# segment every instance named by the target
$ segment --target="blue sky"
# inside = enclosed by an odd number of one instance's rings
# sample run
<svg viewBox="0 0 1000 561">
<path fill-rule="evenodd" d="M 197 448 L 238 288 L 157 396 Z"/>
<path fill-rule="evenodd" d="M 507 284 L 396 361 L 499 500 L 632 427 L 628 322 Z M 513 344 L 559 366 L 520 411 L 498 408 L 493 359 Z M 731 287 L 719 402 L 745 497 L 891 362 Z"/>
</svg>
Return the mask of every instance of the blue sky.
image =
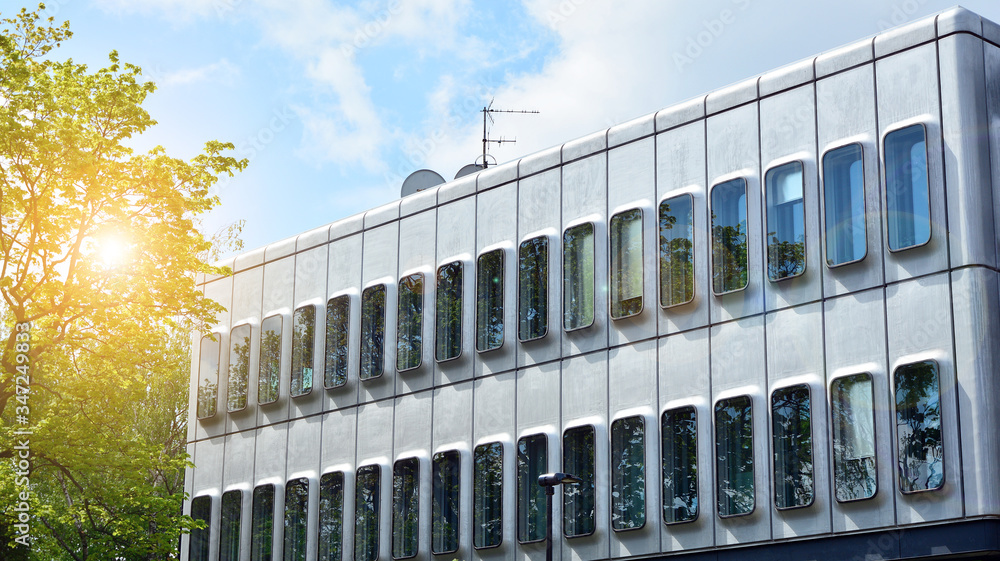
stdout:
<svg viewBox="0 0 1000 561">
<path fill-rule="evenodd" d="M 397 199 L 402 181 L 411 171 L 429 167 L 448 179 L 481 154 L 481 108 L 495 98 L 495 107 L 539 110 L 539 115 L 499 115 L 490 134 L 518 140 L 490 149 L 500 164 L 741 80 L 952 6 L 951 1 L 927 0 L 631 0 L 378 0 L 346 2 L 327 0 L 54 0 L 46 3 L 46 14 L 71 22 L 75 37 L 54 53 L 95 67 L 106 66 L 109 51 L 118 50 L 122 60 L 139 65 L 158 88 L 145 105 L 159 124 L 134 143 L 139 150 L 162 144 L 171 155 L 190 158 L 211 138 L 235 143 L 237 156 L 250 158 L 248 170 L 217 188 L 222 203 L 202 225 L 208 235 L 236 220 L 246 219 L 243 238 L 249 250 Z M 1000 22 L 1000 4 L 994 0 L 970 0 L 963 6 Z M 32 10 L 36 4 L 5 0 L 0 11 L 6 18 L 23 5 Z"/>
</svg>

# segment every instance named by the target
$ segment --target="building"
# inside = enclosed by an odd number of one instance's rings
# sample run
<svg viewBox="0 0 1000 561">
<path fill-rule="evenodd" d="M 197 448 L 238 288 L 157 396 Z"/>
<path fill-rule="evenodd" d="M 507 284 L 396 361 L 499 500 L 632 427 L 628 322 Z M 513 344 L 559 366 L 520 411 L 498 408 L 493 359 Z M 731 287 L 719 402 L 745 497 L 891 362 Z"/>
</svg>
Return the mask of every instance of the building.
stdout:
<svg viewBox="0 0 1000 561">
<path fill-rule="evenodd" d="M 956 8 L 510 163 L 480 172 L 234 258 L 231 277 L 202 279 L 205 293 L 227 307 L 210 339 L 195 336 L 189 449 L 196 465 L 187 478 L 190 512 L 210 525 L 181 543 L 185 559 L 536 561 L 544 557 L 544 494 L 534 481 L 545 471 L 569 471 L 584 481 L 556 491 L 555 554 L 563 559 L 657 558 L 898 559 L 1000 554 L 1000 345 L 1000 244 L 1000 26 Z"/>
</svg>

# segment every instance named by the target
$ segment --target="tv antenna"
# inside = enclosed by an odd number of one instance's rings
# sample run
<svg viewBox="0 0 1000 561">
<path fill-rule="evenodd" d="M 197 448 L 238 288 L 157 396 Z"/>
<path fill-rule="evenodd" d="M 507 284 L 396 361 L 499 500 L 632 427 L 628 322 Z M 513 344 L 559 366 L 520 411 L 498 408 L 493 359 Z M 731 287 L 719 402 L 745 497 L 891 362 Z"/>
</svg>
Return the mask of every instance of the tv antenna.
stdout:
<svg viewBox="0 0 1000 561">
<path fill-rule="evenodd" d="M 507 143 L 514 143 L 517 139 L 506 139 L 502 137 L 498 139 L 492 139 L 488 137 L 487 118 L 490 124 L 494 124 L 493 113 L 506 113 L 537 114 L 541 112 L 534 110 L 513 110 L 497 109 L 493 108 L 493 98 L 488 106 L 480 110 L 483 114 L 483 139 L 482 137 L 483 149 L 482 162 L 481 167 L 485 169 L 488 165 L 488 143 L 494 143 L 498 144 Z M 494 158 L 494 164 L 496 163 Z"/>
</svg>

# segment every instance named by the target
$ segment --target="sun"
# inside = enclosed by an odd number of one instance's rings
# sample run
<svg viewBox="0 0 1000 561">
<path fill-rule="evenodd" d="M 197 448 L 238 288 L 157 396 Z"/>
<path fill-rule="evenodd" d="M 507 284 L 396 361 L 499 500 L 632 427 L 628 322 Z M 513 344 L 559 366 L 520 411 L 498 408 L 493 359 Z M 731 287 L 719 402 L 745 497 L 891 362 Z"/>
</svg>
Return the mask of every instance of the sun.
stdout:
<svg viewBox="0 0 1000 561">
<path fill-rule="evenodd" d="M 113 269 L 118 267 L 124 263 L 128 256 L 130 250 L 129 245 L 122 237 L 115 235 L 105 235 L 97 240 L 97 255 L 99 263 L 106 269 Z"/>
</svg>

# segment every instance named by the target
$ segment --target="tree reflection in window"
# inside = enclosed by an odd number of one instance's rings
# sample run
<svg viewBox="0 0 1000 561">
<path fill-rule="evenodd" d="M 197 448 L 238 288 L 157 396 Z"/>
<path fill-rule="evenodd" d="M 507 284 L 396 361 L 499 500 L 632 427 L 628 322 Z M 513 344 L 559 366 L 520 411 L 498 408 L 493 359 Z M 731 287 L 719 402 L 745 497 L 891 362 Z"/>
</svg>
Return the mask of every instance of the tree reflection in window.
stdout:
<svg viewBox="0 0 1000 561">
<path fill-rule="evenodd" d="M 595 430 L 593 426 L 588 425 L 565 430 L 563 437 L 563 472 L 575 475 L 581 482 L 562 486 L 563 498 L 563 532 L 566 537 L 573 537 L 589 535 L 595 531 L 595 499 L 596 495 L 595 478 Z"/>
<path fill-rule="evenodd" d="M 610 223 L 610 311 L 612 319 L 620 319 L 640 314 L 643 306 L 643 229 L 642 210 L 636 208 L 612 216 Z"/>
<path fill-rule="evenodd" d="M 895 384 L 896 430 L 898 453 L 897 457 L 900 489 L 903 493 L 939 489 L 944 484 L 944 471 L 938 367 L 934 360 L 899 366 L 895 371 Z"/>
<path fill-rule="evenodd" d="M 331 388 L 343 386 L 347 381 L 347 374 L 349 351 L 350 297 L 346 294 L 331 299 L 327 302 L 326 315 L 326 338 L 324 384 L 325 388 Z"/>
<path fill-rule="evenodd" d="M 861 144 L 855 143 L 828 151 L 823 157 L 823 177 L 826 248 L 826 262 L 831 267 L 864 259 L 867 251 L 867 238 L 865 218 L 864 177 L 863 150 Z"/>
<path fill-rule="evenodd" d="M 394 559 L 410 558 L 416 555 L 418 550 L 419 532 L 419 463 L 417 458 L 409 458 L 396 461 L 393 469 L 392 554 Z"/>
<path fill-rule="evenodd" d="M 241 325 L 231 330 L 230 343 L 230 353 L 228 379 L 227 411 L 231 412 L 240 411 L 246 407 L 247 403 L 249 375 L 251 325 Z"/>
<path fill-rule="evenodd" d="M 712 270 L 713 290 L 716 295 L 744 289 L 748 283 L 747 220 L 746 179 L 738 178 L 714 186 L 711 192 L 712 231 Z"/>
<path fill-rule="evenodd" d="M 497 249 L 481 254 L 477 261 L 477 324 L 477 350 L 481 352 L 495 349 L 502 346 L 504 338 L 504 249 Z"/>
<path fill-rule="evenodd" d="M 518 337 L 520 341 L 527 341 L 544 337 L 547 332 L 548 260 L 548 237 L 540 236 L 526 240 L 520 244 L 518 267 L 519 278 L 518 289 Z"/>
<path fill-rule="evenodd" d="M 611 521 L 613 530 L 626 530 L 642 528 L 645 523 L 645 459 L 644 420 L 641 415 L 615 420 L 611 426 Z"/>
<path fill-rule="evenodd" d="M 306 555 L 309 482 L 307 478 L 300 478 L 288 482 L 285 488 L 284 520 L 283 537 L 284 535 L 283 561 L 305 561 Z"/>
<path fill-rule="evenodd" d="M 778 509 L 802 507 L 812 504 L 814 495 L 813 476 L 813 459 L 812 454 L 810 396 L 808 386 L 804 384 L 775 390 L 771 396 L 774 467 L 775 505 Z"/>
<path fill-rule="evenodd" d="M 803 192 L 803 164 L 798 161 L 793 161 L 768 170 L 765 175 L 765 181 L 767 212 L 767 235 L 768 277 L 773 282 L 803 274 L 806 268 Z"/>
<path fill-rule="evenodd" d="M 274 403 L 278 398 L 280 382 L 282 316 L 276 315 L 264 319 L 261 325 L 261 338 L 258 383 L 258 404 Z"/>
<path fill-rule="evenodd" d="M 593 223 L 584 223 L 565 229 L 563 236 L 563 328 L 568 331 L 587 327 L 593 324 L 595 309 L 595 290 L 594 227 Z"/>
<path fill-rule="evenodd" d="M 356 473 L 355 504 L 355 520 L 354 561 L 374 561 L 378 558 L 379 550 L 380 469 L 377 464 L 359 467 Z"/>
<path fill-rule="evenodd" d="M 474 449 L 473 530 L 474 547 L 478 549 L 499 546 L 502 540 L 503 517 L 502 513 L 503 485 L 503 445 L 499 442 L 480 444 Z"/>
<path fill-rule="evenodd" d="M 868 372 L 837 378 L 831 385 L 831 408 L 833 431 L 834 486 L 837 500 L 842 502 L 872 498 L 877 490 L 872 378 Z"/>
<path fill-rule="evenodd" d="M 670 307 L 687 303 L 693 300 L 695 287 L 694 276 L 693 197 L 687 194 L 670 198 L 661 202 L 659 206 L 660 282 L 660 303 L 662 307 Z"/>
<path fill-rule="evenodd" d="M 544 488 L 537 484 L 538 477 L 547 471 L 547 440 L 544 434 L 525 436 L 518 440 L 517 450 L 518 524 L 517 530 L 519 543 L 529 543 L 544 540 L 546 529 L 546 501 Z"/>
<path fill-rule="evenodd" d="M 400 279 L 399 284 L 397 322 L 396 369 L 401 372 L 419 367 L 421 363 L 422 353 L 423 284 L 423 275 L 418 272 Z"/>
<path fill-rule="evenodd" d="M 272 560 L 274 501 L 275 490 L 274 485 L 269 484 L 256 487 L 253 493 L 251 524 L 251 546 L 250 557 L 251 561 L 268 561 Z"/>
<path fill-rule="evenodd" d="M 212 417 L 216 414 L 217 408 L 218 386 L 220 362 L 220 349 L 219 334 L 205 336 L 201 339 L 199 371 L 199 381 L 197 408 L 197 418 L 202 419 Z"/>
<path fill-rule="evenodd" d="M 930 241 L 930 209 L 925 128 L 918 124 L 888 133 L 884 141 L 886 198 L 886 217 L 888 233 L 888 243 L 890 250 L 896 251 L 922 245 Z"/>
<path fill-rule="evenodd" d="M 432 542 L 431 546 L 433 554 L 451 553 L 457 551 L 459 534 L 460 494 L 460 473 L 461 469 L 460 454 L 457 450 L 438 453 L 434 455 L 432 470 Z"/>
<path fill-rule="evenodd" d="M 741 396 L 718 401 L 715 407 L 717 498 L 718 513 L 720 517 L 736 516 L 749 514 L 755 509 L 755 487 L 754 482 L 752 404 L 750 396 Z"/>
<path fill-rule="evenodd" d="M 362 293 L 361 312 L 361 331 L 360 372 L 359 377 L 363 380 L 374 378 L 382 375 L 384 366 L 384 347 L 386 286 L 382 284 L 367 287 Z"/>
<path fill-rule="evenodd" d="M 305 395 L 311 392 L 313 381 L 315 334 L 316 307 L 311 305 L 296 309 L 293 314 L 292 327 L 292 357 L 290 388 L 290 395 L 294 397 Z"/>
<path fill-rule="evenodd" d="M 189 546 L 189 559 L 192 561 L 208 561 L 209 557 L 211 510 L 212 497 L 208 496 L 200 496 L 194 498 L 191 503 L 191 510 L 190 517 L 196 521 L 204 522 L 205 527 L 192 530 L 190 535 Z"/>
<path fill-rule="evenodd" d="M 665 411 L 662 416 L 661 423 L 663 486 L 663 507 L 664 523 L 669 524 L 694 521 L 697 517 L 699 510 L 697 469 L 697 436 L 696 411 L 694 407 L 688 406 Z"/>
<path fill-rule="evenodd" d="M 318 561 L 341 561 L 343 552 L 343 518 L 344 496 L 344 472 L 331 472 L 323 475 L 320 480 L 319 509 Z"/>
<path fill-rule="evenodd" d="M 462 349 L 463 281 L 463 264 L 459 260 L 441 266 L 437 272 L 435 357 L 437 361 L 451 360 L 460 356 Z"/>
<path fill-rule="evenodd" d="M 240 545 L 242 510 L 242 490 L 231 490 L 223 493 L 221 503 L 220 546 L 219 561 L 240 561 Z"/>
</svg>

